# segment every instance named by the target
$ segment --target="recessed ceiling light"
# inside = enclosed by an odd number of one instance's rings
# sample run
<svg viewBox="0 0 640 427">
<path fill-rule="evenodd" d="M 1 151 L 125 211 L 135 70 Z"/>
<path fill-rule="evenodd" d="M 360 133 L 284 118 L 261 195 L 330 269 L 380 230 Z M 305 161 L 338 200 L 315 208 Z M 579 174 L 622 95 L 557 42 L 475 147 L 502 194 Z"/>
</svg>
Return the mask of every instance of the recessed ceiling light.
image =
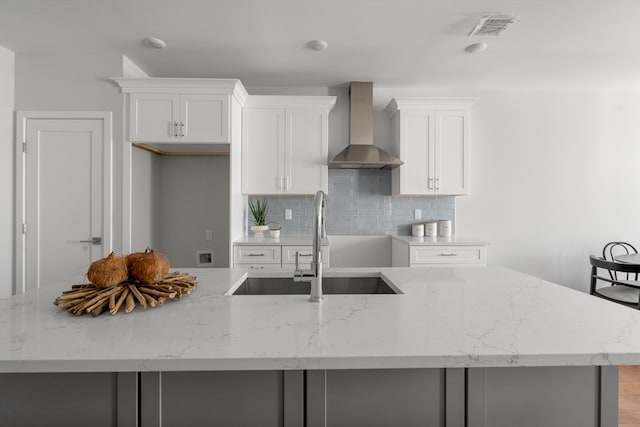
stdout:
<svg viewBox="0 0 640 427">
<path fill-rule="evenodd" d="M 161 49 L 166 47 L 166 43 L 162 40 L 157 38 L 150 37 L 145 39 L 144 38 L 144 42 L 147 46 L 158 49 Z"/>
<path fill-rule="evenodd" d="M 328 46 L 327 42 L 323 40 L 313 40 L 308 43 L 308 47 L 316 51 L 324 51 Z"/>
<path fill-rule="evenodd" d="M 471 53 L 478 53 L 484 51 L 488 47 L 487 43 L 483 42 L 477 42 L 479 43 L 475 43 L 468 45 L 465 49 L 465 51 Z"/>
</svg>

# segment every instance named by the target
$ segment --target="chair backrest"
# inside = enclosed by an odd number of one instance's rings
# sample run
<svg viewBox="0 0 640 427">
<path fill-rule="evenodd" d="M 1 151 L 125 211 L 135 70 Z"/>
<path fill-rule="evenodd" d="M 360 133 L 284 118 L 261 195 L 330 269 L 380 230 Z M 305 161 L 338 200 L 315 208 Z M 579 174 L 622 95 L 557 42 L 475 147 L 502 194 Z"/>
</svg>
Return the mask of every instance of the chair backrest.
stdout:
<svg viewBox="0 0 640 427">
<path fill-rule="evenodd" d="M 614 241 L 606 244 L 603 248 L 602 255 L 603 259 L 609 261 L 613 262 L 615 256 L 635 253 L 639 253 L 632 244 L 626 242 L 618 241 Z M 630 274 L 632 273 L 621 273 L 620 277 L 617 272 L 620 270 L 609 270 L 609 274 L 612 280 L 637 280 L 637 274 L 634 278 Z"/>
<path fill-rule="evenodd" d="M 591 266 L 590 289 L 590 294 L 594 295 L 640 309 L 640 300 L 635 302 L 620 300 L 610 295 L 603 294 L 602 292 L 597 292 L 597 289 L 601 290 L 605 287 L 599 287 L 597 282 L 605 282 L 611 285 L 622 285 L 621 288 L 628 289 L 639 288 L 640 284 L 629 281 L 621 282 L 607 277 L 604 273 L 598 274 L 599 269 L 608 271 L 609 272 L 629 274 L 637 276 L 640 271 L 640 264 L 622 263 L 607 260 L 590 254 L 589 258 Z"/>
<path fill-rule="evenodd" d="M 610 273 L 614 273 L 614 278 L 617 273 L 630 275 L 637 277 L 640 272 L 640 264 L 621 263 L 613 261 L 609 261 L 602 258 L 590 255 L 589 259 L 592 267 L 592 280 L 596 278 L 614 284 L 619 280 L 617 279 L 607 279 L 597 274 L 597 270 L 598 268 L 606 270 Z"/>
</svg>

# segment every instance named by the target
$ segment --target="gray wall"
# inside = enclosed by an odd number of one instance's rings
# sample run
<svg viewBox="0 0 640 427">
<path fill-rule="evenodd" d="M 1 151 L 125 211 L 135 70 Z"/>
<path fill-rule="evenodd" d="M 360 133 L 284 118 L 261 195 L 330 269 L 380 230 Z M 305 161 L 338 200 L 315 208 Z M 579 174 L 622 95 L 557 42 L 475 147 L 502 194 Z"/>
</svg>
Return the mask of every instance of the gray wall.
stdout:
<svg viewBox="0 0 640 427">
<path fill-rule="evenodd" d="M 0 298 L 11 296 L 12 290 L 14 264 L 12 255 L 13 251 L 14 231 L 13 221 L 14 215 L 13 203 L 7 201 L 14 201 L 14 159 L 15 155 L 13 131 L 14 115 L 14 77 L 15 57 L 14 53 L 0 46 L 0 200 L 4 200 L 4 207 L 0 212 Z"/>
<path fill-rule="evenodd" d="M 196 263 L 196 250 L 214 250 L 215 267 L 229 267 L 229 158 L 213 156 L 159 156 L 159 164 L 158 179 L 154 181 L 157 197 L 157 207 L 151 215 L 157 222 L 157 249 L 164 253 L 174 267 L 194 267 Z M 205 230 L 211 230 L 214 238 L 210 241 L 205 240 Z"/>
</svg>

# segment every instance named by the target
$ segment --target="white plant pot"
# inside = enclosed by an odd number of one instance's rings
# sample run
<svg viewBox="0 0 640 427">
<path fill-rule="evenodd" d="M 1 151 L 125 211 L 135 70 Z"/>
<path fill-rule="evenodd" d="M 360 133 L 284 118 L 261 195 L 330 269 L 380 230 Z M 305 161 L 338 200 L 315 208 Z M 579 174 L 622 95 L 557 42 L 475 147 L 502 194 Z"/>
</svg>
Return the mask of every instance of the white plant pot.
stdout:
<svg viewBox="0 0 640 427">
<path fill-rule="evenodd" d="M 252 226 L 251 227 L 251 231 L 254 233 L 255 237 L 264 237 L 264 232 L 270 229 L 269 228 L 269 227 L 265 225 L 254 225 Z"/>
<path fill-rule="evenodd" d="M 273 229 L 269 230 L 270 237 L 279 238 L 280 236 L 280 229 Z"/>
</svg>

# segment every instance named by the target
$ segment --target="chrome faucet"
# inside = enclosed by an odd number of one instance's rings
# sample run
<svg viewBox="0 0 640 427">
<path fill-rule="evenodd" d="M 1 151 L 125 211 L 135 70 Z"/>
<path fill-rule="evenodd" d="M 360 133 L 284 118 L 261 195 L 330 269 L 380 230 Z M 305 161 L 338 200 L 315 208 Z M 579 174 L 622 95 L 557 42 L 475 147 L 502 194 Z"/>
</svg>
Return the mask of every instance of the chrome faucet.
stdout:
<svg viewBox="0 0 640 427">
<path fill-rule="evenodd" d="M 320 302 L 323 300 L 322 279 L 322 263 L 321 240 L 325 235 L 324 220 L 324 208 L 325 194 L 321 190 L 316 193 L 314 201 L 314 215 L 311 268 L 308 270 L 301 270 L 299 267 L 299 252 L 296 251 L 294 278 L 294 282 L 308 282 L 311 284 L 310 297 L 310 302 Z"/>
</svg>

